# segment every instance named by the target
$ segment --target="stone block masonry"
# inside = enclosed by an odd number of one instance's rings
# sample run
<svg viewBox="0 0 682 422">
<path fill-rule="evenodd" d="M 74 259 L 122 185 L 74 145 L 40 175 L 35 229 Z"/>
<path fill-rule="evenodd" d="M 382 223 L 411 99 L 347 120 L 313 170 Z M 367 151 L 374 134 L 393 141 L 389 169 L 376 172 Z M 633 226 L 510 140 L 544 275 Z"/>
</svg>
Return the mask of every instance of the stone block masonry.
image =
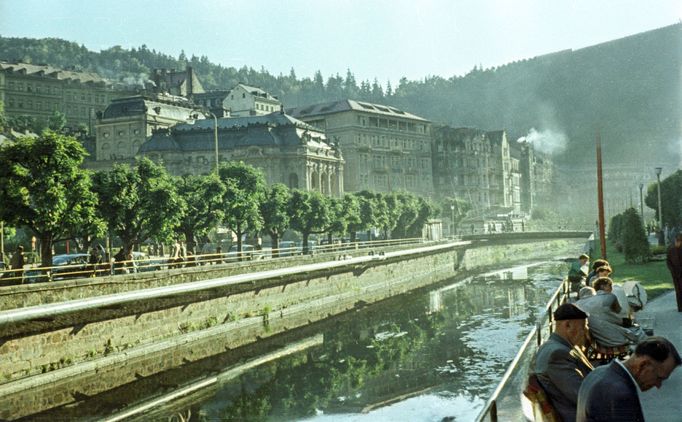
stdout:
<svg viewBox="0 0 682 422">
<path fill-rule="evenodd" d="M 303 265 L 285 275 L 253 275 L 254 280 L 230 282 L 229 276 L 225 284 L 202 291 L 174 296 L 165 296 L 26 320 L 11 324 L 0 324 L 0 418 L 10 419 L 71 402 L 80 394 L 91 395 L 112 389 L 136 379 L 221 353 L 352 309 L 359 304 L 372 303 L 455 276 L 458 268 L 469 270 L 504 262 L 505 264 L 561 254 L 561 250 L 574 251 L 579 247 L 576 241 L 536 241 L 530 243 L 475 246 L 465 243 L 452 243 L 377 256 L 372 259 L 351 259 L 346 262 L 330 262 L 328 269 Z M 13 310 L 0 312 L 0 319 Z"/>
</svg>

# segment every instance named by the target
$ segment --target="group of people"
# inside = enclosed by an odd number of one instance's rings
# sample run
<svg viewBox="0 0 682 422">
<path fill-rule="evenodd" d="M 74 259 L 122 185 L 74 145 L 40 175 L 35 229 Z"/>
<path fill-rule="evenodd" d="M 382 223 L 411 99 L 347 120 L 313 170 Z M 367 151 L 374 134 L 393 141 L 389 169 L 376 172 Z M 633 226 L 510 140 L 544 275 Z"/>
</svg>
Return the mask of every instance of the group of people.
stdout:
<svg viewBox="0 0 682 422">
<path fill-rule="evenodd" d="M 660 386 L 682 362 L 679 353 L 671 342 L 663 337 L 649 336 L 637 325 L 633 324 L 628 302 L 624 292 L 617 292 L 610 275 L 614 271 L 606 260 L 596 260 L 588 273 L 589 256 L 581 255 L 577 265 L 573 265 L 569 271 L 569 280 L 572 285 L 572 291 L 578 291 L 578 300 L 573 303 L 566 303 L 558 307 L 554 313 L 555 329 L 546 342 L 541 345 L 536 356 L 533 376 L 540 385 L 551 406 L 553 419 L 565 422 L 604 421 L 644 421 L 638 392 Z M 605 364 L 590 359 L 585 352 L 596 344 L 606 347 L 628 346 L 629 357 L 623 360 L 616 358 Z M 682 235 L 676 243 L 680 251 L 678 262 L 682 262 Z"/>
</svg>

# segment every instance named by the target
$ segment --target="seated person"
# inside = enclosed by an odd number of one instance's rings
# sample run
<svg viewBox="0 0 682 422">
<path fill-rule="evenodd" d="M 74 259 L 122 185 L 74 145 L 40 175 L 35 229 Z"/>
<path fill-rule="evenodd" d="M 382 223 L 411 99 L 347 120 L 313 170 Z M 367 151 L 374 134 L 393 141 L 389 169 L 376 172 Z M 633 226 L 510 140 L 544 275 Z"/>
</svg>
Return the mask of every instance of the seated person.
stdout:
<svg viewBox="0 0 682 422">
<path fill-rule="evenodd" d="M 591 286 L 593 281 L 600 276 L 604 276 L 608 277 L 611 271 L 607 274 L 599 275 L 598 272 L 602 267 L 610 267 L 608 261 L 601 259 L 596 259 L 592 264 L 590 273 L 586 277 L 586 285 Z"/>
<path fill-rule="evenodd" d="M 571 291 L 577 293 L 582 286 L 585 285 L 585 279 L 587 275 L 588 270 L 589 256 L 585 254 L 580 254 L 578 261 L 572 263 L 568 273 L 568 279 L 571 284 Z"/>
<path fill-rule="evenodd" d="M 534 372 L 550 403 L 559 415 L 563 421 L 575 421 L 576 413 L 578 392 L 583 379 L 592 369 L 592 365 L 583 353 L 581 348 L 586 344 L 588 326 L 587 319 L 588 315 L 573 304 L 566 303 L 558 307 L 554 314 L 555 330 L 539 349 L 536 356 Z"/>
<path fill-rule="evenodd" d="M 591 336 L 599 346 L 606 347 L 616 347 L 631 344 L 636 344 L 645 339 L 646 335 L 640 327 L 636 326 L 632 326 L 626 327 L 623 318 L 621 315 L 622 308 L 617 297 L 613 292 L 613 281 L 607 277 L 601 277 L 596 280 L 593 286 L 596 291 L 596 295 L 589 297 L 582 298 L 576 302 L 576 306 L 589 314 L 589 323 Z"/>
</svg>

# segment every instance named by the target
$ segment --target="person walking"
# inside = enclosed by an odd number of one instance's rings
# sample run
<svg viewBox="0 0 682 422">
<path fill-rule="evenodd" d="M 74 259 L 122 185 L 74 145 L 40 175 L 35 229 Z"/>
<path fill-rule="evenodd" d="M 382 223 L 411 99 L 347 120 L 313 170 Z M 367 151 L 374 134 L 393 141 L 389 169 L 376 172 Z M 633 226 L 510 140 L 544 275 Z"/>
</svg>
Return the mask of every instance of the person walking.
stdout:
<svg viewBox="0 0 682 422">
<path fill-rule="evenodd" d="M 20 282 L 22 281 L 23 272 L 23 268 L 25 264 L 24 249 L 23 245 L 18 245 L 15 251 L 10 260 L 10 269 L 15 271 L 9 274 L 11 278 L 16 279 Z"/>
<path fill-rule="evenodd" d="M 671 274 L 676 295 L 677 306 L 678 312 L 682 312 L 682 233 L 678 233 L 676 237 L 673 245 L 668 249 L 666 263 Z"/>
<path fill-rule="evenodd" d="M 644 392 L 654 387 L 661 388 L 662 384 L 682 362 L 678 353 L 673 344 L 663 337 L 651 337 L 638 344 L 632 356 L 623 362 L 615 359 L 607 365 L 597 367 L 585 378 L 579 390 L 577 404 L 577 422 L 601 421 L 616 421 L 643 422 L 644 418 L 638 392 Z"/>
</svg>

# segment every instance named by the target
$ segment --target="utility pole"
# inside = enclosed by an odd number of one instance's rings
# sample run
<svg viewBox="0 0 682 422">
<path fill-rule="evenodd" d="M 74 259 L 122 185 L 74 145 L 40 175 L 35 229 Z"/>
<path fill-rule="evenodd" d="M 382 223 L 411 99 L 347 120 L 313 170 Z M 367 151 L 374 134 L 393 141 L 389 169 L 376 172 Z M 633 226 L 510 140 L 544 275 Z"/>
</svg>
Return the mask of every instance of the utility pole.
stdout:
<svg viewBox="0 0 682 422">
<path fill-rule="evenodd" d="M 601 252 L 602 259 L 607 259 L 605 237 L 605 224 L 604 217 L 603 194 L 602 168 L 601 143 L 600 131 L 597 130 L 596 137 L 596 151 L 597 167 L 598 213 L 599 232 Z"/>
</svg>

